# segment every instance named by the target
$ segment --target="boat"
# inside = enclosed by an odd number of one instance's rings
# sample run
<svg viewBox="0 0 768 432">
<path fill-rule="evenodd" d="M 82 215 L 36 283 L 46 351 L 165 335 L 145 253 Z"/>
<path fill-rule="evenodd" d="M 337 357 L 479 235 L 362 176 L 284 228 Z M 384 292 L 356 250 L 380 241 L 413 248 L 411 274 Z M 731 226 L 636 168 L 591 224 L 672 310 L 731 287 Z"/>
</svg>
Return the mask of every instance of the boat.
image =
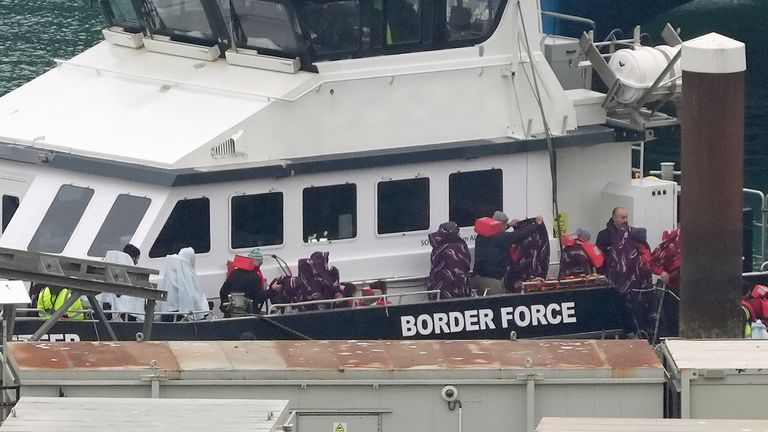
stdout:
<svg viewBox="0 0 768 432">
<path fill-rule="evenodd" d="M 636 98 L 619 100 L 588 88 L 595 59 L 575 61 L 589 51 L 579 40 L 542 34 L 539 1 L 432 3 L 408 0 L 361 3 L 343 0 L 329 2 L 234 0 L 225 6 L 206 0 L 188 0 L 183 2 L 102 0 L 104 41 L 0 98 L 0 192 L 3 196 L 1 248 L 95 260 L 130 242 L 143 251 L 138 266 L 162 270 L 165 257 L 188 245 L 196 251 L 197 270 L 207 297 L 216 300 L 230 258 L 258 246 L 268 258 L 261 269 L 269 279 L 281 275 L 279 260 L 292 264 L 318 250 L 327 251 L 345 281 L 387 280 L 394 295 L 421 291 L 429 268 L 429 233 L 448 220 L 455 221 L 472 250 L 475 219 L 501 208 L 514 218 L 543 214 L 547 225 L 567 231 L 581 226 L 597 233 L 614 206 L 627 206 L 633 224 L 647 227 L 651 246 L 676 224 L 678 186 L 670 180 L 632 178 L 632 155 L 657 128 L 674 126 L 675 119 L 632 104 L 674 97 L 676 80 L 635 90 Z M 512 330 L 522 337 L 607 333 L 617 330 L 615 293 L 603 283 L 576 288 L 426 303 L 426 295 L 403 304 L 356 310 L 190 322 L 156 325 L 164 338 L 237 338 L 246 332 L 265 338 L 316 332 L 315 337 L 405 337 L 416 325 L 414 337 L 509 337 Z M 505 328 L 501 322 L 504 308 L 540 307 L 552 314 L 557 303 L 561 322 L 535 328 Z M 468 321 L 472 310 L 489 331 L 436 333 L 453 311 Z M 83 340 L 99 338 L 92 324 L 59 323 L 55 335 L 80 334 Z M 565 305 L 578 297 L 577 322 L 595 322 L 585 327 L 563 325 Z M 553 258 L 550 273 L 557 274 L 558 237 L 550 232 Z M 135 338 L 135 324 L 114 323 L 124 338 Z M 641 43 L 637 38 L 610 42 L 627 46 Z M 292 332 L 280 328 L 290 322 L 302 322 Z M 33 332 L 19 323 L 18 334 Z M 218 329 L 202 337 L 202 328 Z M 481 313 L 491 307 L 492 320 Z"/>
</svg>

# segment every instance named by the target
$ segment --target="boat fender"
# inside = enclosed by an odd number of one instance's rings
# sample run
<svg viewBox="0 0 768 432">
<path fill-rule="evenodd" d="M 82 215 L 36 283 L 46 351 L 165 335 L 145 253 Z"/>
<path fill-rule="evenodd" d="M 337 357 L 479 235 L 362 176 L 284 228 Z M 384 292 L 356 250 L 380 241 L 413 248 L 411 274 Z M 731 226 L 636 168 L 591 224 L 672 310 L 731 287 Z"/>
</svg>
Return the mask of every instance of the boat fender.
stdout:
<svg viewBox="0 0 768 432">
<path fill-rule="evenodd" d="M 504 223 L 498 220 L 488 217 L 483 217 L 476 220 L 474 229 L 477 234 L 486 237 L 490 237 L 494 235 L 504 231 L 506 227 Z"/>
</svg>

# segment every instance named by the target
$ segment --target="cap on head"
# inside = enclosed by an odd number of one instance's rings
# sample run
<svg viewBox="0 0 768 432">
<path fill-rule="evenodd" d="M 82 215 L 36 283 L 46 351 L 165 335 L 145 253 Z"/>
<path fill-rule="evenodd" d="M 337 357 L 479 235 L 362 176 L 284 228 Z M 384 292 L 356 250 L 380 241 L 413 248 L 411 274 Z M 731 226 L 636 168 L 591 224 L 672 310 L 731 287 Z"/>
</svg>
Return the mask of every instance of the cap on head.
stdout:
<svg viewBox="0 0 768 432">
<path fill-rule="evenodd" d="M 248 257 L 252 259 L 256 263 L 260 266 L 263 264 L 263 256 L 261 252 L 258 248 L 254 248 L 248 253 Z"/>
<path fill-rule="evenodd" d="M 504 212 L 500 211 L 495 211 L 493 215 L 493 219 L 500 221 L 504 223 L 508 223 L 508 217 Z"/>
<path fill-rule="evenodd" d="M 588 241 L 591 239 L 591 233 L 583 228 L 580 227 L 576 229 L 575 233 L 577 237 L 583 240 Z"/>
<path fill-rule="evenodd" d="M 637 227 L 633 227 L 630 231 L 630 237 L 634 240 L 640 242 L 647 242 L 647 231 L 645 228 Z"/>
</svg>

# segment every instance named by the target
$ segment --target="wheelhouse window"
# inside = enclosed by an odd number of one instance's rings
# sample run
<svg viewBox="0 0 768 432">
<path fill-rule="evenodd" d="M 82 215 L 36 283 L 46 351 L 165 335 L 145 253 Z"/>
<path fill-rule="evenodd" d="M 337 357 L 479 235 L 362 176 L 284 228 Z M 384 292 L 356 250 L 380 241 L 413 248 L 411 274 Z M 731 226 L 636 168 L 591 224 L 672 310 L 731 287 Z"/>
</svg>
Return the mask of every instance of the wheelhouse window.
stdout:
<svg viewBox="0 0 768 432">
<path fill-rule="evenodd" d="M 383 0 L 384 4 L 384 22 L 385 26 L 384 30 L 384 34 L 387 45 L 392 45 L 417 42 L 421 41 L 420 20 L 420 6 L 418 0 Z M 374 13 L 376 13 L 377 1 L 374 1 Z"/>
<path fill-rule="evenodd" d="M 377 187 L 377 230 L 378 234 L 402 233 L 429 229 L 430 223 L 430 211 L 429 178 L 416 178 L 412 179 L 378 182 Z"/>
<path fill-rule="evenodd" d="M 140 222 L 144 216 L 151 202 L 148 198 L 129 195 L 125 194 L 121 194 L 116 199 L 88 252 L 88 256 L 101 257 L 105 256 L 108 250 L 122 250 L 125 245 L 130 242 Z"/>
<path fill-rule="evenodd" d="M 192 247 L 196 253 L 205 253 L 210 251 L 210 204 L 208 198 L 197 198 L 178 201 L 149 252 L 151 258 L 161 257 L 178 253 L 181 248 Z"/>
<path fill-rule="evenodd" d="M 32 252 L 61 253 L 64 249 L 80 220 L 94 193 L 93 189 L 67 185 L 62 185 L 58 191 L 28 246 L 28 250 Z"/>
<path fill-rule="evenodd" d="M 328 59 L 347 58 L 356 56 L 360 48 L 361 21 L 360 8 L 360 2 L 356 0 L 318 1 L 307 0 L 301 3 L 302 7 L 303 29 L 305 35 L 309 41 L 314 55 L 317 59 Z"/>
<path fill-rule="evenodd" d="M 99 5 L 107 25 L 121 27 L 126 31 L 137 33 L 141 32 L 143 27 L 133 6 L 133 0 L 100 0 Z"/>
<path fill-rule="evenodd" d="M 230 0 L 229 7 L 223 15 L 230 20 L 233 35 L 238 48 L 251 49 L 269 55 L 287 55 L 293 57 L 299 56 L 303 53 L 304 42 L 293 2 L 287 1 L 253 0 Z"/>
<path fill-rule="evenodd" d="M 144 25 L 151 34 L 166 36 L 175 41 L 211 46 L 218 43 L 222 51 L 231 47 L 231 35 L 237 48 L 252 49 L 262 54 L 302 58 L 302 68 L 317 71 L 313 62 L 435 50 L 476 45 L 489 37 L 498 24 L 507 0 L 448 0 L 441 2 L 426 0 L 99 0 L 107 23 L 140 30 Z"/>
<path fill-rule="evenodd" d="M 489 35 L 495 26 L 498 17 L 502 12 L 500 0 L 448 0 L 446 3 L 446 17 L 447 39 L 450 41 L 465 41 L 479 40 Z"/>
<path fill-rule="evenodd" d="M 142 0 L 146 7 L 146 20 L 152 33 L 168 36 L 175 41 L 213 46 L 217 41 L 202 0 Z"/>
<path fill-rule="evenodd" d="M 231 248 L 236 249 L 263 246 L 279 245 L 283 243 L 283 231 L 284 227 L 283 210 L 283 193 L 279 192 L 237 196 L 231 198 Z"/>
<path fill-rule="evenodd" d="M 15 196 L 9 195 L 2 195 L 2 230 L 0 232 L 4 232 L 18 208 L 19 206 L 19 198 Z"/>
<path fill-rule="evenodd" d="M 502 170 L 498 169 L 454 173 L 449 176 L 449 219 L 462 227 L 474 225 L 476 219 L 480 217 L 491 216 L 495 210 L 503 209 Z"/>
<path fill-rule="evenodd" d="M 309 242 L 352 238 L 356 237 L 356 224 L 357 220 L 356 207 L 356 184 L 343 184 L 339 185 L 304 188 L 303 193 L 303 238 L 305 242 Z"/>
</svg>

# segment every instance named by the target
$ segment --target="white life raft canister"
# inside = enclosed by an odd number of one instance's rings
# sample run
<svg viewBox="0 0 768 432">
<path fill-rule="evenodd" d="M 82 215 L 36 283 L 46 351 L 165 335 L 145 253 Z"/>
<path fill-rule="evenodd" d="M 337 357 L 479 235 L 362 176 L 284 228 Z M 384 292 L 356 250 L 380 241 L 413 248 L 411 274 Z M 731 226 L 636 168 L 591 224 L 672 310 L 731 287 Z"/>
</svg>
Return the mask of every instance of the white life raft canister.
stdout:
<svg viewBox="0 0 768 432">
<path fill-rule="evenodd" d="M 637 102 L 645 91 L 650 87 L 682 46 L 671 47 L 663 44 L 657 47 L 639 46 L 634 49 L 622 49 L 615 52 L 608 63 L 609 67 L 616 75 L 623 85 L 616 93 L 616 97 L 619 102 L 625 104 L 631 104 Z M 648 100 L 649 103 L 667 95 L 679 95 L 682 83 L 681 72 L 681 62 L 677 61 L 675 65 L 664 78 L 661 85 L 654 92 Z"/>
</svg>

